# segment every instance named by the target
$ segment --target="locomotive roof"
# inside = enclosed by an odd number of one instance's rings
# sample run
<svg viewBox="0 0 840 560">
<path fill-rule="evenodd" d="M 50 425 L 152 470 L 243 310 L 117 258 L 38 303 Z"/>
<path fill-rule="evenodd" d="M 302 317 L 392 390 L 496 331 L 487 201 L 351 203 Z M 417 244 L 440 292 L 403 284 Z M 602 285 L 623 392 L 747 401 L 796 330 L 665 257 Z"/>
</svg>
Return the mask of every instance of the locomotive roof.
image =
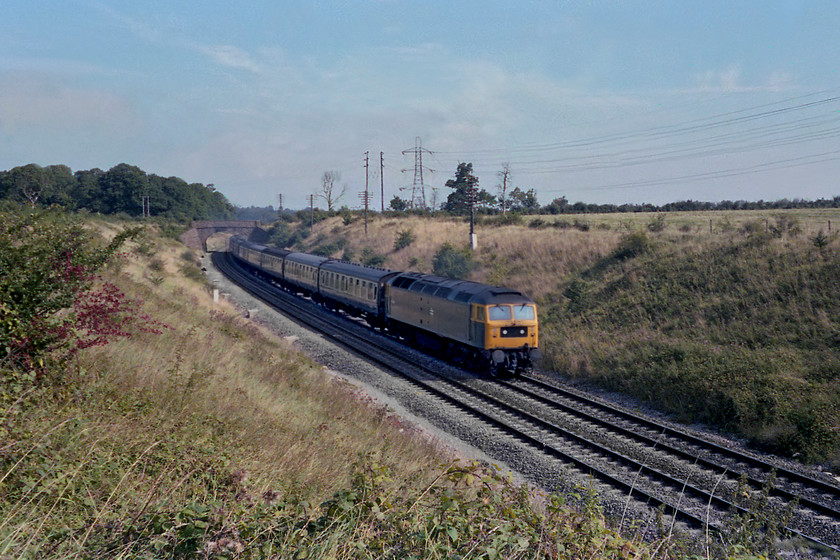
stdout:
<svg viewBox="0 0 840 560">
<path fill-rule="evenodd" d="M 388 282 L 393 286 L 399 288 L 465 303 L 491 304 L 496 303 L 518 304 L 533 303 L 531 299 L 516 290 L 469 281 L 452 279 L 413 272 L 399 274 Z"/>
<path fill-rule="evenodd" d="M 330 260 L 321 264 L 321 270 L 339 273 L 373 282 L 379 282 L 383 277 L 397 273 L 395 271 L 387 269 L 366 267 L 359 264 L 337 260 Z"/>
</svg>

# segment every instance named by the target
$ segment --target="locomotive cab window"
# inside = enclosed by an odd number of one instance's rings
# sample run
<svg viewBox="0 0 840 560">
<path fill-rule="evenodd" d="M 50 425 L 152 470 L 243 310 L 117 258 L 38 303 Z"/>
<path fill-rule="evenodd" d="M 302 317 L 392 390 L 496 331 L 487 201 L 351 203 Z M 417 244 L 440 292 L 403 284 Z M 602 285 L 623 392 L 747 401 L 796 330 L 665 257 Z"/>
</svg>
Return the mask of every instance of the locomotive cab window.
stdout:
<svg viewBox="0 0 840 560">
<path fill-rule="evenodd" d="M 488 317 L 490 321 L 509 320 L 512 318 L 511 310 L 510 306 L 506 305 L 494 305 L 488 307 Z"/>
<path fill-rule="evenodd" d="M 485 318 L 485 307 L 481 306 L 475 306 L 475 320 L 480 322 L 484 322 Z"/>
<path fill-rule="evenodd" d="M 519 320 L 536 320 L 536 314 L 534 306 L 525 304 L 521 305 L 514 305 L 513 308 L 514 315 L 514 319 Z"/>
</svg>

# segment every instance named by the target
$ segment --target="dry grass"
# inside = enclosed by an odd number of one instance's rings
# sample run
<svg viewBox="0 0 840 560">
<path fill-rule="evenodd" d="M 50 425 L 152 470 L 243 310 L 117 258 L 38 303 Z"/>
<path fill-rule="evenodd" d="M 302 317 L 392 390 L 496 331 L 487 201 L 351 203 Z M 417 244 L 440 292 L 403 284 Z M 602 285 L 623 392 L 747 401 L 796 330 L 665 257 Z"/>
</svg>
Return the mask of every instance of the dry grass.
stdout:
<svg viewBox="0 0 840 560">
<path fill-rule="evenodd" d="M 163 335 L 143 335 L 98 349 L 87 356 L 87 367 L 127 392 L 155 394 L 162 408 L 186 406 L 201 414 L 214 415 L 220 422 L 237 427 L 237 439 L 247 453 L 233 460 L 243 468 L 267 471 L 253 475 L 268 487 L 281 481 L 322 499 L 347 481 L 335 473 L 344 470 L 349 477 L 348 465 L 362 453 L 388 455 L 393 461 L 405 461 L 403 471 L 410 472 L 442 460 L 434 446 L 424 441 L 415 442 L 391 428 L 388 412 L 363 399 L 355 390 L 336 381 L 319 367 L 295 351 L 291 344 L 241 316 L 224 301 L 214 305 L 207 286 L 185 279 L 179 272 L 186 262 L 183 245 L 158 239 L 139 243 L 153 243 L 154 258 L 162 263 L 160 271 L 150 272 L 143 257 L 131 259 L 121 272 L 121 284 L 131 286 L 130 295 L 145 300 L 144 311 L 170 327 Z M 164 282 L 157 282 L 154 272 L 164 276 Z"/>
<path fill-rule="evenodd" d="M 476 229 L 478 248 L 475 257 L 480 266 L 469 279 L 500 285 L 514 286 L 538 300 L 556 288 L 558 281 L 574 271 L 591 265 L 614 248 L 621 235 L 616 231 L 602 230 L 584 232 L 574 229 L 536 229 L 523 226 L 489 227 L 480 225 Z M 345 226 L 338 217 L 325 220 L 316 224 L 302 249 L 310 250 L 322 243 L 340 239 L 346 240 L 346 247 L 357 258 L 366 247 L 386 257 L 384 266 L 390 269 L 431 273 L 434 255 L 445 242 L 457 247 L 469 247 L 469 224 L 461 219 L 432 219 L 410 216 L 401 219 L 377 218 L 369 221 L 367 237 L 364 233 L 364 225 L 360 220 Z M 408 247 L 396 251 L 393 246 L 401 231 L 411 231 L 415 239 Z M 334 251 L 332 256 L 341 257 L 345 249 Z"/>
</svg>

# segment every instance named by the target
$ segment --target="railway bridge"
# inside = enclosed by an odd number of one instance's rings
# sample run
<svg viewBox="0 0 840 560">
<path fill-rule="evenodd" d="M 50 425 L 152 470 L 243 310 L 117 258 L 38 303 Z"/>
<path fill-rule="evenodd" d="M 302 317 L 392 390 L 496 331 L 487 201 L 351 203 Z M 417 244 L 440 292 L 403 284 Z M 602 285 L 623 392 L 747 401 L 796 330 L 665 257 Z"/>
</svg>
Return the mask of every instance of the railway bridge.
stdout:
<svg viewBox="0 0 840 560">
<path fill-rule="evenodd" d="M 194 221 L 189 230 L 180 236 L 180 240 L 186 245 L 204 251 L 208 251 L 207 240 L 216 233 L 224 232 L 228 232 L 240 235 L 254 242 L 264 242 L 268 236 L 267 232 L 260 227 L 260 222 L 253 220 L 215 220 L 211 221 Z"/>
</svg>

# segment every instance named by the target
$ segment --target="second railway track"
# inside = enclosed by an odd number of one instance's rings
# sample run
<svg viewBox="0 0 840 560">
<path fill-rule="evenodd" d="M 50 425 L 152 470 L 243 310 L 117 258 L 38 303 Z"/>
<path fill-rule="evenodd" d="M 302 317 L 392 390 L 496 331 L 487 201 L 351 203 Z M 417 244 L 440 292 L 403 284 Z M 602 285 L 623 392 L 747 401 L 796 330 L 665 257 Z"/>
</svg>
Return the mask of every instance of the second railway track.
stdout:
<svg viewBox="0 0 840 560">
<path fill-rule="evenodd" d="M 799 473 L 770 461 L 717 444 L 709 440 L 586 396 L 582 393 L 530 377 L 499 382 L 482 379 L 405 348 L 400 343 L 360 325 L 357 321 L 328 314 L 312 302 L 281 291 L 268 280 L 258 277 L 222 253 L 213 254 L 213 262 L 226 276 L 259 298 L 302 323 L 394 373 L 462 415 L 467 415 L 484 425 L 497 441 L 488 443 L 482 450 L 496 460 L 510 464 L 530 460 L 518 456 L 518 448 L 524 446 L 530 454 L 557 462 L 557 471 L 593 479 L 599 491 L 619 496 L 623 504 L 617 509 L 641 512 L 654 507 L 697 529 L 723 529 L 726 517 L 733 513 L 749 514 L 733 502 L 746 487 L 752 493 L 770 487 L 770 507 L 780 511 L 790 504 L 796 504 L 786 528 L 790 536 L 828 555 L 840 555 L 840 485 Z M 546 479 L 535 481 L 553 491 Z"/>
</svg>

